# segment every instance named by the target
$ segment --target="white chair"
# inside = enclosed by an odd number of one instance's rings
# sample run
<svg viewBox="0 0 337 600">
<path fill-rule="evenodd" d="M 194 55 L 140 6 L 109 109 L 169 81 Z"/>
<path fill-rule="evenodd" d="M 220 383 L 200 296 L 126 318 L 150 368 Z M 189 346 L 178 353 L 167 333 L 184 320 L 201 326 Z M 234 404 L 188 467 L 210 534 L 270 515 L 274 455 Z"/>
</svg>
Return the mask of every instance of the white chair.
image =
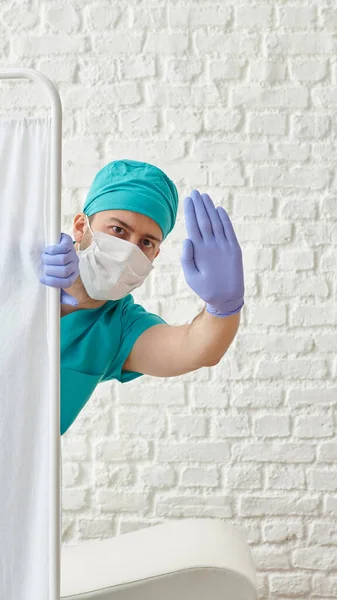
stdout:
<svg viewBox="0 0 337 600">
<path fill-rule="evenodd" d="M 154 526 L 100 541 L 89 541 L 76 546 L 63 546 L 61 564 L 61 600 L 257 600 L 258 595 L 255 568 L 249 547 L 241 532 L 232 526 L 218 519 L 183 519 Z"/>
</svg>

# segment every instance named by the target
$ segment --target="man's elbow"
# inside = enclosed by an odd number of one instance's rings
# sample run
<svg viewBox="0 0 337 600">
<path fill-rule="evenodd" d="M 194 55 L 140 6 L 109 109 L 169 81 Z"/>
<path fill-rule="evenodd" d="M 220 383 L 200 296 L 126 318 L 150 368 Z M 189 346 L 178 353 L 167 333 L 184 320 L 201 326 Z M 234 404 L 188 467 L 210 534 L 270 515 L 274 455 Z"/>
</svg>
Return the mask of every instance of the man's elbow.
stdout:
<svg viewBox="0 0 337 600">
<path fill-rule="evenodd" d="M 209 355 L 203 358 L 203 367 L 212 367 L 217 365 L 222 359 L 225 353 L 220 356 Z"/>
</svg>

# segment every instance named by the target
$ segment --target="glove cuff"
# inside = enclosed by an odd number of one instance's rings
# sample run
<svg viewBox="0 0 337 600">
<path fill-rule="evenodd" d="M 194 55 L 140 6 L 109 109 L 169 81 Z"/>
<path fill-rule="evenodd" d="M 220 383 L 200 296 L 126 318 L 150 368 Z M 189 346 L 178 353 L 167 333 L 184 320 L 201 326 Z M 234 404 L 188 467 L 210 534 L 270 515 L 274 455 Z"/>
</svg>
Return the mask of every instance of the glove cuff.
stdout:
<svg viewBox="0 0 337 600">
<path fill-rule="evenodd" d="M 225 304 L 222 308 L 217 307 L 217 308 L 210 305 L 206 303 L 206 311 L 210 314 L 222 318 L 233 315 L 241 311 L 242 307 L 244 306 L 244 302 L 243 297 L 234 301 L 228 302 L 227 307 Z"/>
</svg>

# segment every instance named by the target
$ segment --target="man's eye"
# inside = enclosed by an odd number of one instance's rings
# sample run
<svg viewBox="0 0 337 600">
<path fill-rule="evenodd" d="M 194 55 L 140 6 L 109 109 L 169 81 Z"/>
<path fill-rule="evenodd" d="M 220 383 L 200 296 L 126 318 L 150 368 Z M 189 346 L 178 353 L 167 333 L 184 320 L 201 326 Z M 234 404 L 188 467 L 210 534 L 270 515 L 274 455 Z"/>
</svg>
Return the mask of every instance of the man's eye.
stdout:
<svg viewBox="0 0 337 600">
<path fill-rule="evenodd" d="M 112 228 L 115 233 L 119 235 L 123 234 L 124 233 L 125 233 L 124 229 L 118 226 L 113 226 Z"/>
<path fill-rule="evenodd" d="M 143 242 L 144 246 L 148 248 L 149 248 L 153 247 L 153 243 L 149 240 L 148 239 L 144 239 Z"/>
</svg>

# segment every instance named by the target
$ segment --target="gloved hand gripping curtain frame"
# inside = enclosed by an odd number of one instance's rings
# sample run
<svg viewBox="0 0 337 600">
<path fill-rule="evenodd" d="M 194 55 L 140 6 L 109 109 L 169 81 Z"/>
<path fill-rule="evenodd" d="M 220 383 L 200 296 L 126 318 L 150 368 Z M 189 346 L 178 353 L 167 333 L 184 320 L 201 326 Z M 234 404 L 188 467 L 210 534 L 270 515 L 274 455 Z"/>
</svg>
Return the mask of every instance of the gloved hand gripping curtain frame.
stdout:
<svg viewBox="0 0 337 600">
<path fill-rule="evenodd" d="M 49 556 L 50 560 L 49 569 L 49 591 L 48 600 L 60 600 L 60 562 L 61 540 L 61 479 L 60 438 L 60 306 L 60 293 L 58 289 L 48 288 L 48 311 L 50 362 L 49 395 L 49 423 L 48 427 L 49 465 L 49 497 L 50 501 L 49 510 Z M 61 160 L 62 138 L 62 109 L 59 94 L 50 80 L 44 75 L 32 69 L 13 68 L 15 69 L 0 69 L 0 80 L 9 79 L 29 79 L 40 85 L 48 95 L 51 107 L 50 156 L 50 201 L 49 246 L 59 243 L 61 219 L 60 215 L 61 205 Z"/>
</svg>

